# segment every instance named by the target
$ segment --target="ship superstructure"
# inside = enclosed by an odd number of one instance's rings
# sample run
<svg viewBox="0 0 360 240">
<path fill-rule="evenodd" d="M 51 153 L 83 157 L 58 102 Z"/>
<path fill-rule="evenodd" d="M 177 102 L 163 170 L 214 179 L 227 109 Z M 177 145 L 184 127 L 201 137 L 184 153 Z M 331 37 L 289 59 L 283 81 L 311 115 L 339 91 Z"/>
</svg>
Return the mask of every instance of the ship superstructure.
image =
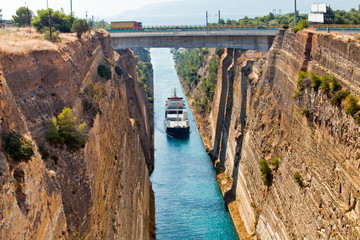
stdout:
<svg viewBox="0 0 360 240">
<path fill-rule="evenodd" d="M 177 97 L 175 88 L 174 91 L 174 96 L 168 98 L 166 102 L 165 109 L 165 119 L 166 131 L 168 135 L 173 137 L 180 138 L 184 138 L 188 136 L 189 134 L 189 130 L 190 128 L 188 120 L 188 112 L 185 105 L 185 100 L 181 97 Z"/>
</svg>

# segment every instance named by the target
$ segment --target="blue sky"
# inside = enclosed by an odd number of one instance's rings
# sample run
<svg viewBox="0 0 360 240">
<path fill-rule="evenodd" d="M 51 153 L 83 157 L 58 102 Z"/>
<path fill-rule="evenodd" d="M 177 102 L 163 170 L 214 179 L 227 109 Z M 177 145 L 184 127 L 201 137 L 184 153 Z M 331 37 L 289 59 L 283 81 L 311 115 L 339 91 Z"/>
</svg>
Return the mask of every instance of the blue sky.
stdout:
<svg viewBox="0 0 360 240">
<path fill-rule="evenodd" d="M 97 19 L 106 19 L 107 21 L 124 20 L 136 20 L 143 21 L 143 25 L 155 25 L 192 24 L 203 24 L 205 21 L 205 11 L 208 10 L 210 15 L 210 21 L 216 21 L 218 9 L 221 11 L 221 16 L 225 19 L 229 18 L 236 19 L 246 16 L 252 17 L 257 16 L 262 16 L 276 9 L 277 13 L 280 8 L 282 13 L 287 13 L 293 11 L 294 7 L 294 0 L 251 0 L 253 1 L 245 0 L 138 0 L 134 1 L 124 0 L 72 0 L 73 10 L 78 18 L 85 18 L 85 12 L 88 11 L 88 17 L 93 16 Z M 27 5 L 32 10 L 36 13 L 36 10 L 46 8 L 48 1 L 49 7 L 56 10 L 63 8 L 66 13 L 70 13 L 70 0 L 1 0 L 0 3 L 3 13 L 3 18 L 10 19 L 18 7 Z M 325 1 L 303 0 L 297 0 L 298 9 L 302 13 L 309 13 L 311 3 L 318 3 L 322 2 L 328 4 L 334 9 L 348 10 L 352 8 L 358 8 L 360 0 L 329 0 Z"/>
</svg>

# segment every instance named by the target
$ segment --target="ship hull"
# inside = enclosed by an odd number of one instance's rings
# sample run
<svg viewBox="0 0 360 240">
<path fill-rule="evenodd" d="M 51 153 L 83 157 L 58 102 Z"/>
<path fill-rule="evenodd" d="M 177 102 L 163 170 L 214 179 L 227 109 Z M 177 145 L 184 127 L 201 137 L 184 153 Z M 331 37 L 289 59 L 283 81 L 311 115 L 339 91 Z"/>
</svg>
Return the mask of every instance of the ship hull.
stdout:
<svg viewBox="0 0 360 240">
<path fill-rule="evenodd" d="M 187 138 L 189 135 L 189 129 L 191 128 L 187 127 L 188 128 L 184 127 L 186 128 L 166 128 L 166 132 L 168 136 L 176 138 Z"/>
</svg>

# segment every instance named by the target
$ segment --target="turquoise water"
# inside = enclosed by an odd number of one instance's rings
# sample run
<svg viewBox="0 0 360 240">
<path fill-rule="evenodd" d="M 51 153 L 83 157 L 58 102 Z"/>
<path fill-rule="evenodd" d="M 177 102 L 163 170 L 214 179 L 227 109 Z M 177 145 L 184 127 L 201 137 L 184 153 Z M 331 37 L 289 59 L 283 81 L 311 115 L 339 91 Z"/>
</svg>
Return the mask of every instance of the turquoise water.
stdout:
<svg viewBox="0 0 360 240">
<path fill-rule="evenodd" d="M 188 139 L 184 140 L 180 140 L 167 137 L 164 124 L 165 120 L 165 102 L 166 98 L 172 96 L 173 88 L 176 87 L 178 96 L 185 97 L 175 71 L 173 59 L 169 49 L 151 49 L 151 57 L 154 70 L 154 92 L 155 152 L 155 168 L 151 176 L 153 187 L 155 194 L 155 203 L 156 233 L 157 239 L 219 239 L 224 240 L 237 239 L 234 228 L 217 184 L 211 161 L 205 150 L 191 112 L 189 113 L 190 135 Z"/>
</svg>

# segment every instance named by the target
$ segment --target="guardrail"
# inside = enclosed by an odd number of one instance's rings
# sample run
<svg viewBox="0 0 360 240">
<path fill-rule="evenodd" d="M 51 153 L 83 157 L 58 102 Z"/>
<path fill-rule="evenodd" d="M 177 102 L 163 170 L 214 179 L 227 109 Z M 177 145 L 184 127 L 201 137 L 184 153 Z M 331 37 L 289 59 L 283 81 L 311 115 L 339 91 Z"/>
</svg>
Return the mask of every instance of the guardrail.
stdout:
<svg viewBox="0 0 360 240">
<path fill-rule="evenodd" d="M 147 31 L 145 32 L 160 31 L 216 31 L 237 30 L 276 30 L 280 28 L 280 26 L 275 26 L 271 25 L 267 26 L 261 25 L 257 26 L 257 25 L 223 25 L 219 26 L 160 26 L 148 27 L 144 27 L 141 29 L 136 28 L 118 29 L 105 29 L 109 32 L 138 32 Z"/>
<path fill-rule="evenodd" d="M 213 26 L 156 26 L 144 27 L 140 29 L 138 28 L 116 29 L 105 29 L 109 32 L 156 32 L 179 31 L 215 31 L 238 30 L 277 30 L 282 27 L 278 25 L 219 25 Z M 324 24 L 320 24 L 316 25 L 312 25 L 309 27 L 314 29 L 322 31 L 326 30 L 331 31 L 339 31 L 343 30 L 348 31 L 360 31 L 360 25 L 346 25 Z"/>
</svg>

